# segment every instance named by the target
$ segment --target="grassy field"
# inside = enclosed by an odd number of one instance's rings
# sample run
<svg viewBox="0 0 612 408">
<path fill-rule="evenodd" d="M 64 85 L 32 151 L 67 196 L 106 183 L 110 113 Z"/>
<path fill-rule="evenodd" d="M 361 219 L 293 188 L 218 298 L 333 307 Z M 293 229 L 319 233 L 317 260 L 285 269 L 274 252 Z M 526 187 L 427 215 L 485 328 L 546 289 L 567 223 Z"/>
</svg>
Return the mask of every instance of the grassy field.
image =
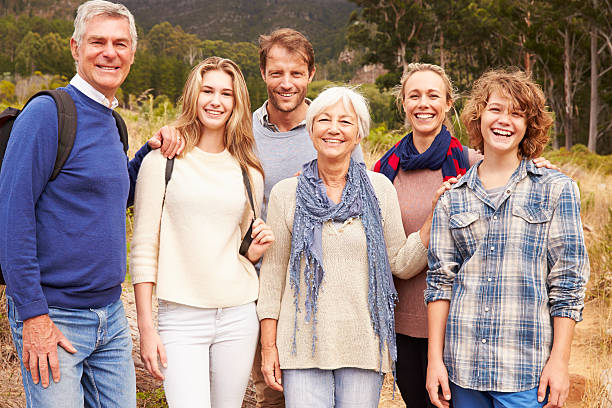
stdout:
<svg viewBox="0 0 612 408">
<path fill-rule="evenodd" d="M 569 369 L 572 376 L 572 392 L 568 407 L 608 407 L 604 404 L 605 392 L 601 377 L 603 370 L 612 368 L 612 156 L 596 156 L 579 146 L 570 151 L 546 151 L 544 156 L 561 166 L 562 170 L 577 181 L 581 190 L 582 216 L 591 264 L 591 276 L 588 286 L 583 322 L 577 326 Z M 18 362 L 12 343 L 5 313 L 3 308 L 0 317 L 0 408 L 25 407 L 21 386 Z M 121 111 L 126 120 L 131 137 L 131 155 L 158 129 L 171 121 L 175 114 L 174 107 L 168 103 L 154 103 L 152 98 L 144 96 L 140 111 Z M 388 145 L 399 137 L 401 133 L 391 134 L 374 129 L 372 138 L 361 142 L 368 167 L 382 155 Z M 142 370 L 138 370 L 139 382 L 139 407 L 166 407 L 160 385 L 144 379 Z M 380 407 L 405 407 L 398 392 L 392 400 L 392 384 L 387 378 L 381 399 Z M 128 216 L 128 230 L 132 229 Z M 0 289 L 0 299 L 5 295 Z M 132 287 L 126 287 L 128 293 Z"/>
</svg>

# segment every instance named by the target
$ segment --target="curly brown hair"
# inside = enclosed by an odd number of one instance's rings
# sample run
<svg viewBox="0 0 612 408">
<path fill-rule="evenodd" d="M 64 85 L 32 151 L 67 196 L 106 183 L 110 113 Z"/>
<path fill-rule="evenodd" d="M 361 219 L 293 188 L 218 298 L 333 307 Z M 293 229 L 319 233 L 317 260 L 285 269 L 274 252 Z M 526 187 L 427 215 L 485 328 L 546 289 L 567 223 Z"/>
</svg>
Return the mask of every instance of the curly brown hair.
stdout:
<svg viewBox="0 0 612 408">
<path fill-rule="evenodd" d="M 549 130 L 553 122 L 552 114 L 547 110 L 545 96 L 539 85 L 534 82 L 530 75 L 518 68 L 492 70 L 487 72 L 474 82 L 471 92 L 461 115 L 461 119 L 467 130 L 471 146 L 485 153 L 480 121 L 482 113 L 486 107 L 490 96 L 493 92 L 497 92 L 508 97 L 514 109 L 518 109 L 524 113 L 526 121 L 526 132 L 519 145 L 519 153 L 521 157 L 530 159 L 539 156 L 549 140 Z"/>
</svg>

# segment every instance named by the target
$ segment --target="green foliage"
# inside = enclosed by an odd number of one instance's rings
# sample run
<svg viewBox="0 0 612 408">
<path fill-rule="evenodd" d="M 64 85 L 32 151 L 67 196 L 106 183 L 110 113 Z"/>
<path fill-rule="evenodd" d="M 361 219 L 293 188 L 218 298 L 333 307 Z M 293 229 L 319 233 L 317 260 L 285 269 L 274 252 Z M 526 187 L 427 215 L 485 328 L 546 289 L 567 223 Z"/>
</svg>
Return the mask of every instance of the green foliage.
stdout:
<svg viewBox="0 0 612 408">
<path fill-rule="evenodd" d="M 391 132 L 386 126 L 387 125 L 383 123 L 382 125 L 376 127 L 372 127 L 366 141 L 368 144 L 370 150 L 377 152 L 385 152 L 393 146 L 399 140 L 403 137 L 404 133 L 401 131 L 396 130 Z M 382 154 L 377 154 L 378 157 L 382 156 Z"/>
<path fill-rule="evenodd" d="M 579 144 L 575 144 L 570 151 L 567 150 L 563 147 L 557 150 L 546 150 L 543 154 L 547 159 L 559 165 L 572 164 L 576 165 L 588 170 L 600 172 L 607 175 L 612 175 L 612 155 L 598 155 L 589 151 L 586 146 Z"/>
<path fill-rule="evenodd" d="M 0 80 L 0 100 L 3 100 L 9 102 L 13 102 L 15 99 L 15 86 L 13 83 L 6 80 L 2 80 L 1 82 Z"/>
<path fill-rule="evenodd" d="M 374 84 L 364 84 L 357 87 L 357 91 L 361 93 L 368 101 L 371 115 L 372 127 L 380 125 L 384 125 L 385 129 L 388 127 L 393 128 L 398 127 L 401 123 L 395 107 L 394 98 L 390 92 L 386 91 L 380 91 Z M 318 96 L 324 89 L 334 86 L 341 86 L 346 84 L 324 80 L 312 81 L 308 89 L 307 97 L 312 100 Z"/>
<path fill-rule="evenodd" d="M 138 407 L 149 408 L 167 408 L 168 406 L 165 398 L 165 394 L 163 388 L 158 388 L 151 391 L 141 391 L 137 392 Z"/>
</svg>

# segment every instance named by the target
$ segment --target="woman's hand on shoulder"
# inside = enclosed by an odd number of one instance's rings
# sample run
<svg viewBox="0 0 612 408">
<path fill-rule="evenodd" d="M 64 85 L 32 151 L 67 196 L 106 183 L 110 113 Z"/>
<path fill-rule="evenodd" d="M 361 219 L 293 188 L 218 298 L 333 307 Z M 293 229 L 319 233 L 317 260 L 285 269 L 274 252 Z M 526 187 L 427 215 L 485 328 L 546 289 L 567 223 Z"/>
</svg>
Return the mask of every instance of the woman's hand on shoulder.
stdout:
<svg viewBox="0 0 612 408">
<path fill-rule="evenodd" d="M 442 184 L 435 193 L 433 198 L 432 201 L 432 213 L 438 201 L 442 194 L 447 191 L 451 189 L 452 185 L 457 183 L 461 177 L 461 175 L 458 175 L 460 176 L 450 178 L 449 180 L 443 182 Z"/>
<path fill-rule="evenodd" d="M 560 171 L 559 167 L 551 163 L 550 161 L 543 157 L 539 157 L 534 159 L 533 160 L 534 165 L 538 168 L 545 167 L 549 169 Z"/>
<path fill-rule="evenodd" d="M 261 218 L 257 218 L 253 223 L 252 233 L 251 236 L 253 240 L 250 245 L 246 255 L 247 259 L 254 263 L 258 261 L 275 240 L 275 238 L 272 230 Z"/>
<path fill-rule="evenodd" d="M 159 355 L 159 359 L 164 369 L 167 365 L 167 359 L 165 349 L 160 337 L 156 330 L 152 328 L 153 329 L 141 330 L 140 333 L 140 351 L 141 359 L 147 371 L 154 377 L 159 380 L 164 380 L 164 377 L 159 367 L 158 360 L 158 353 Z"/>
</svg>

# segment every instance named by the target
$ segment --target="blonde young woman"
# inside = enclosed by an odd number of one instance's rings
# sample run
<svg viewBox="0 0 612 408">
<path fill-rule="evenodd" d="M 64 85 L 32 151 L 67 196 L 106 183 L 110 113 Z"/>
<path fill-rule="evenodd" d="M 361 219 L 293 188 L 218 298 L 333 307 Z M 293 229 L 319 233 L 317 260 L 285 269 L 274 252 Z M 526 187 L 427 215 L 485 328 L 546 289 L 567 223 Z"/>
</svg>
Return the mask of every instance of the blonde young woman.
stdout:
<svg viewBox="0 0 612 408">
<path fill-rule="evenodd" d="M 258 277 L 253 266 L 275 239 L 271 230 L 260 218 L 253 222 L 252 241 L 246 256 L 239 255 L 239 247 L 252 219 L 252 211 L 242 177 L 242 168 L 247 171 L 256 205 L 255 213 L 261 208 L 263 189 L 263 170 L 253 151 L 253 140 L 249 97 L 243 76 L 236 64 L 227 59 L 212 57 L 203 61 L 191 71 L 182 95 L 182 112 L 174 125 L 186 144 L 185 150 L 175 162 L 170 182 L 165 186 L 166 159 L 154 152 L 146 157 L 140 171 L 136 193 L 134 232 L 131 250 L 131 272 L 135 290 L 141 345 L 141 356 L 147 370 L 156 378 L 163 379 L 166 397 L 170 407 L 210 406 L 215 407 L 240 407 L 251 368 L 258 335 L 258 321 L 254 304 L 258 294 Z M 159 303 L 158 330 L 153 326 L 151 299 L 154 285 Z"/>
</svg>

